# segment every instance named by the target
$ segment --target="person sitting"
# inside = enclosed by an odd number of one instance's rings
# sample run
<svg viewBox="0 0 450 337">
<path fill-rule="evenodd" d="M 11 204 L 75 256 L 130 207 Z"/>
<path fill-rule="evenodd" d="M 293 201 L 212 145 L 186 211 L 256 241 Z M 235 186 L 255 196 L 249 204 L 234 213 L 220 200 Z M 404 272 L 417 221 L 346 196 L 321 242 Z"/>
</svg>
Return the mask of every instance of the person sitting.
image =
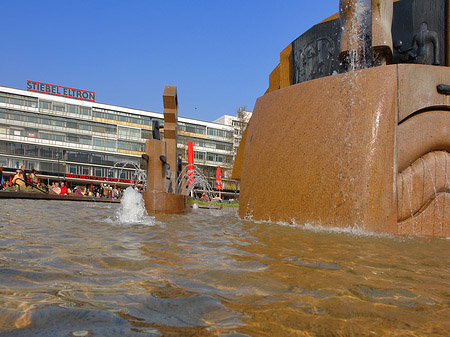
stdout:
<svg viewBox="0 0 450 337">
<path fill-rule="evenodd" d="M 67 195 L 67 187 L 64 182 L 61 182 L 60 195 Z"/>
<path fill-rule="evenodd" d="M 52 189 L 53 193 L 58 194 L 60 194 L 61 190 L 59 186 L 59 183 L 57 182 L 52 184 Z"/>
<path fill-rule="evenodd" d="M 20 169 L 22 176 L 22 178 L 24 181 L 25 186 L 29 185 L 28 184 L 28 178 L 26 172 L 25 167 L 23 164 Z"/>
<path fill-rule="evenodd" d="M 82 187 L 77 186 L 74 190 L 73 195 L 78 196 L 84 196 L 83 192 L 81 188 Z"/>
<path fill-rule="evenodd" d="M 16 170 L 16 175 L 13 177 L 12 184 L 18 188 L 18 191 L 24 191 L 26 187 L 24 178 L 22 173 L 21 170 Z"/>
<path fill-rule="evenodd" d="M 205 193 L 203 193 L 201 198 L 198 200 L 203 200 L 207 201 L 208 199 L 208 198 Z"/>
<path fill-rule="evenodd" d="M 0 167 L 0 190 L 2 190 L 4 188 L 5 184 L 5 182 L 3 176 L 3 167 Z"/>
<path fill-rule="evenodd" d="M 36 170 L 33 168 L 30 175 L 29 176 L 29 184 L 32 185 L 37 186 L 38 184 L 38 179 L 36 175 Z"/>
<path fill-rule="evenodd" d="M 215 195 L 212 200 L 214 202 L 221 202 L 222 200 L 219 196 Z"/>
</svg>

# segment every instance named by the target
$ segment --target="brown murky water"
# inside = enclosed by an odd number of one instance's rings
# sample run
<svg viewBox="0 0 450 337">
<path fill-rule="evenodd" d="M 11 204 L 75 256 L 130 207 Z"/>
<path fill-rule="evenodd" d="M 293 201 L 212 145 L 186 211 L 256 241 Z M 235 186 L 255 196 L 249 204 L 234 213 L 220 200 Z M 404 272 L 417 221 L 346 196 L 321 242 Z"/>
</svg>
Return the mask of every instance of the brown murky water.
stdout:
<svg viewBox="0 0 450 337">
<path fill-rule="evenodd" d="M 271 223 L 259 223 L 241 220 L 232 212 L 197 210 L 187 215 L 149 217 L 143 223 L 123 224 L 115 217 L 120 206 L 88 203 L 22 200 L 0 200 L 0 336 L 448 336 L 450 329 L 450 240 L 367 235 L 358 231 L 317 231 Z"/>
</svg>

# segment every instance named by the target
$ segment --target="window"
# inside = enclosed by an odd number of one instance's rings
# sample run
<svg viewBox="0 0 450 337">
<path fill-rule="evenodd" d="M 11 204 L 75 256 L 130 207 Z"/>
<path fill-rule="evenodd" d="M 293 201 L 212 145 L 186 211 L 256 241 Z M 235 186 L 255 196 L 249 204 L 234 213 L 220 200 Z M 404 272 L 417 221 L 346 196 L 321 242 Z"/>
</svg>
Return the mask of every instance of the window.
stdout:
<svg viewBox="0 0 450 337">
<path fill-rule="evenodd" d="M 47 125 L 51 125 L 51 119 L 49 117 L 43 116 L 41 117 L 40 118 L 40 122 L 43 124 Z"/>
<path fill-rule="evenodd" d="M 118 148 L 124 150 L 139 152 L 143 152 L 145 151 L 144 144 L 140 143 L 130 142 L 120 141 L 119 139 L 118 144 Z"/>
<path fill-rule="evenodd" d="M 206 133 L 206 127 L 204 126 L 187 123 L 183 123 L 179 122 L 178 125 L 179 130 L 182 131 L 193 133 L 201 134 L 205 135 Z"/>
<path fill-rule="evenodd" d="M 118 126 L 118 134 L 119 138 L 128 139 L 140 140 L 141 138 L 141 130 L 139 129 L 130 128 Z"/>
<path fill-rule="evenodd" d="M 143 130 L 141 130 L 142 134 L 142 138 L 145 139 L 153 139 L 153 136 L 152 131 L 148 130 L 141 129 Z"/>
<path fill-rule="evenodd" d="M 66 127 L 66 120 L 62 118 L 54 118 L 52 121 L 54 126 L 62 127 Z"/>
<path fill-rule="evenodd" d="M 40 108 L 46 110 L 50 110 L 51 108 L 51 102 L 41 101 L 40 102 Z"/>
<path fill-rule="evenodd" d="M 68 120 L 66 124 L 67 129 L 68 128 L 75 129 L 79 129 L 79 125 L 78 123 L 74 121 L 70 121 Z"/>
<path fill-rule="evenodd" d="M 78 107 L 76 105 L 66 104 L 67 112 L 69 112 L 69 114 L 74 115 L 78 114 Z"/>
<path fill-rule="evenodd" d="M 90 131 L 92 130 L 92 125 L 88 123 L 82 122 L 80 122 L 79 125 L 79 127 L 81 130 Z"/>
<path fill-rule="evenodd" d="M 98 110 L 93 110 L 93 117 L 102 118 L 104 118 L 104 113 L 102 111 Z"/>
<path fill-rule="evenodd" d="M 204 152 L 200 152 L 194 151 L 194 159 L 199 160 L 204 160 L 205 158 L 205 154 Z"/>
<path fill-rule="evenodd" d="M 208 128 L 208 135 L 211 136 L 223 138 L 232 138 L 233 135 L 231 131 L 229 131 L 218 129 L 212 128 Z"/>
<path fill-rule="evenodd" d="M 80 136 L 79 139 L 80 144 L 87 145 L 91 145 L 92 143 L 92 138 L 88 136 Z"/>
<path fill-rule="evenodd" d="M 77 135 L 69 134 L 67 136 L 67 142 L 76 143 L 80 142 L 79 141 L 79 137 Z"/>
<path fill-rule="evenodd" d="M 54 134 L 54 140 L 57 141 L 65 141 L 65 137 L 66 139 L 65 135 L 59 134 Z"/>
<path fill-rule="evenodd" d="M 65 109 L 64 104 L 56 103 L 53 104 L 53 109 L 56 111 L 61 112 L 65 112 Z"/>
<path fill-rule="evenodd" d="M 80 114 L 84 116 L 88 116 L 87 117 L 91 116 L 91 109 L 87 107 L 79 107 Z"/>
<path fill-rule="evenodd" d="M 115 151 L 116 149 L 116 141 L 114 140 L 105 139 L 101 138 L 95 138 L 94 136 L 93 141 L 93 143 L 94 149 L 105 150 Z"/>
</svg>

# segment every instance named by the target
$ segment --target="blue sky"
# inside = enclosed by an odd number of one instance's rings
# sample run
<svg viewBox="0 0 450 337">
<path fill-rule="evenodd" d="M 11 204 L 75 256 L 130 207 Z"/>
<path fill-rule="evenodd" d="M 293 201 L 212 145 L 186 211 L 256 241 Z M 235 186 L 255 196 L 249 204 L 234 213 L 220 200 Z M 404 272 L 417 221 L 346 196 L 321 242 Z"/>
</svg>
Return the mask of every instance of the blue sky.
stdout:
<svg viewBox="0 0 450 337">
<path fill-rule="evenodd" d="M 98 102 L 158 112 L 163 112 L 162 95 L 165 84 L 176 85 L 178 90 L 179 116 L 211 121 L 225 114 L 234 114 L 239 106 L 246 105 L 251 111 L 257 98 L 263 95 L 268 86 L 268 75 L 278 63 L 281 50 L 316 23 L 338 11 L 338 0 L 305 1 L 301 0 L 261 1 L 247 0 L 210 1 L 198 0 L 147 1 L 85 0 L 74 1 L 62 0 L 26 0 L 22 1 L 3 1 L 0 21 L 2 48 L 0 55 L 0 85 L 22 89 L 26 89 L 26 80 L 30 80 L 94 91 Z"/>
</svg>

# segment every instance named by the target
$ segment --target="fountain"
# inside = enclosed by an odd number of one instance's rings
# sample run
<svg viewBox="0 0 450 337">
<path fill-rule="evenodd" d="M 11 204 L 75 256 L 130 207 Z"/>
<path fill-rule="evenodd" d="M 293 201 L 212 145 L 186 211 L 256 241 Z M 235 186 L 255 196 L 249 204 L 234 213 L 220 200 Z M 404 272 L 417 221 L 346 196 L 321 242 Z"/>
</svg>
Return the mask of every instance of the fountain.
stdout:
<svg viewBox="0 0 450 337">
<path fill-rule="evenodd" d="M 142 156 L 147 162 L 147 188 L 143 193 L 143 198 L 145 202 L 145 207 L 148 213 L 182 213 L 185 209 L 185 196 L 177 193 L 173 193 L 174 180 L 177 175 L 177 155 L 176 151 L 177 145 L 177 137 L 178 103 L 176 86 L 172 86 L 166 85 L 163 94 L 164 110 L 164 141 L 160 140 L 159 127 L 159 122 L 155 121 L 152 125 L 153 133 L 153 139 L 146 141 L 146 153 Z"/>
<path fill-rule="evenodd" d="M 194 178 L 189 182 L 192 176 L 188 173 L 189 169 L 187 165 L 180 173 L 176 181 L 175 190 L 178 194 L 190 195 L 193 190 L 195 186 L 200 187 L 202 191 L 206 194 L 209 200 L 211 200 L 214 192 L 206 177 L 203 173 L 200 168 L 195 165 L 192 173 Z"/>
<path fill-rule="evenodd" d="M 116 214 L 116 217 L 119 223 L 124 224 L 148 224 L 153 225 L 154 223 L 153 219 L 148 216 L 142 196 L 130 185 L 124 192 L 121 202 L 120 207 Z"/>
<path fill-rule="evenodd" d="M 141 169 L 137 163 L 128 161 L 118 161 L 120 162 L 115 162 L 113 166 L 109 171 L 110 173 L 114 170 L 119 170 L 117 177 L 121 179 L 124 168 L 128 167 L 134 169 L 133 175 L 131 180 L 133 185 L 139 185 L 142 189 L 146 190 L 147 174 L 143 169 Z"/>
<path fill-rule="evenodd" d="M 449 12 L 448 1 L 440 0 L 385 0 L 361 1 L 357 0 L 340 0 L 340 20 L 335 16 L 311 28 L 280 53 L 280 63 L 269 76 L 269 90 L 257 100 L 252 118 L 241 142 L 232 176 L 241 180 L 240 217 L 251 216 L 255 219 L 344 228 L 353 225 L 375 232 L 450 237 L 449 177 L 450 139 L 448 126 L 450 122 L 450 77 Z"/>
</svg>

